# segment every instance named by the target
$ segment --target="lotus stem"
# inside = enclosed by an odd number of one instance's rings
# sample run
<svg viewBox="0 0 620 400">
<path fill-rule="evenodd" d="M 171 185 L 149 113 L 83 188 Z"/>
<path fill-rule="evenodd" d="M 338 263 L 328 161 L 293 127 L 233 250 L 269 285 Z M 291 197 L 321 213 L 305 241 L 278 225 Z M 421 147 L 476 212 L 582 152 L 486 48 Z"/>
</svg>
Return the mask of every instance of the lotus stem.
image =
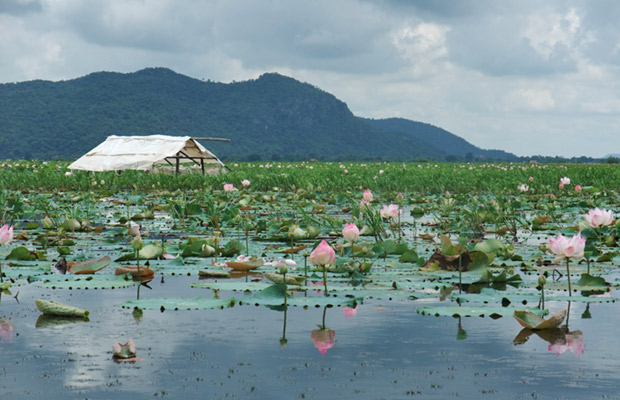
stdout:
<svg viewBox="0 0 620 400">
<path fill-rule="evenodd" d="M 141 279 L 141 275 L 139 259 L 139 250 L 136 250 L 136 254 L 137 270 L 138 283 L 137 294 L 137 298 L 139 301 L 140 297 L 140 293 Z"/>
<path fill-rule="evenodd" d="M 306 251 L 303 255 L 304 259 L 304 275 L 306 279 L 306 287 L 308 283 L 308 281 L 307 283 L 308 273 L 308 259 L 309 255 Z"/>
<path fill-rule="evenodd" d="M 572 291 L 570 277 L 569 264 L 569 260 L 567 257 L 566 261 L 567 277 L 568 281 L 568 285 L 569 297 L 572 296 Z"/>
<path fill-rule="evenodd" d="M 284 304 L 285 310 L 287 307 L 287 291 L 286 274 L 286 270 L 283 270 L 283 284 L 285 289 L 284 294 Z"/>
<path fill-rule="evenodd" d="M 328 296 L 327 279 L 327 265 L 324 265 L 323 268 L 323 277 L 325 293 L 325 296 Z"/>
<path fill-rule="evenodd" d="M 461 294 L 462 278 L 462 255 L 459 251 L 459 268 L 458 266 L 459 274 L 459 294 Z"/>
</svg>

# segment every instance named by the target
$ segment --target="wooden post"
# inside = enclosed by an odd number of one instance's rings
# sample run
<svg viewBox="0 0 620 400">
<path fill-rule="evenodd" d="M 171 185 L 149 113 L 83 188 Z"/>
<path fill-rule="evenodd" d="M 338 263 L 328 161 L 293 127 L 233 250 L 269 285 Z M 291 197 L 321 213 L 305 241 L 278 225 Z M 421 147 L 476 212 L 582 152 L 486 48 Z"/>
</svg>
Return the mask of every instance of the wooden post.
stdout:
<svg viewBox="0 0 620 400">
<path fill-rule="evenodd" d="M 176 163 L 175 174 L 178 175 L 180 171 L 180 158 L 177 154 L 176 159 Z"/>
<path fill-rule="evenodd" d="M 205 175 L 205 171 L 204 158 L 201 158 L 201 166 L 202 174 Z"/>
</svg>

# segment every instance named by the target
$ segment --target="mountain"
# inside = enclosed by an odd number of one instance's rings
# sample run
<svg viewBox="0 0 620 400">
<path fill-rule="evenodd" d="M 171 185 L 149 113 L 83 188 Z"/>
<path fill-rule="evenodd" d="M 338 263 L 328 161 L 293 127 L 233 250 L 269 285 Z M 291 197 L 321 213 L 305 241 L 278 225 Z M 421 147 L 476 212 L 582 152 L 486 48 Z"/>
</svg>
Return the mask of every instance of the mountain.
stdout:
<svg viewBox="0 0 620 400">
<path fill-rule="evenodd" d="M 381 160 L 410 161 L 422 158 L 437 160 L 474 158 L 495 159 L 517 159 L 514 155 L 501 151 L 483 150 L 440 128 L 427 124 L 396 118 L 376 120 L 354 116 L 345 103 L 321 89 L 275 73 L 267 73 L 254 80 L 226 84 L 194 79 L 164 68 L 149 68 L 129 74 L 99 72 L 75 79 L 57 82 L 39 81 L 0 84 L 0 159 L 74 159 L 87 152 L 111 135 L 144 135 L 157 134 L 220 137 L 231 138 L 231 143 L 203 142 L 206 146 L 222 159 L 237 160 L 305 160 L 313 158 L 324 160 Z"/>
</svg>

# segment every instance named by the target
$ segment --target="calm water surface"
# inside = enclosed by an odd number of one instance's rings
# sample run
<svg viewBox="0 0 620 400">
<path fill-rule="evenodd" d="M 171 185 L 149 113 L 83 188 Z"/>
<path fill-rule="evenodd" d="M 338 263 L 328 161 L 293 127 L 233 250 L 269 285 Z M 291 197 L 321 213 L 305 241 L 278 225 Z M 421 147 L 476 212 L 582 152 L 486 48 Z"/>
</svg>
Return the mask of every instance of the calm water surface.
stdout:
<svg viewBox="0 0 620 400">
<path fill-rule="evenodd" d="M 0 304 L 0 318 L 11 323 L 3 325 L 0 338 L 0 399 L 77 399 L 146 398 L 221 399 L 614 399 L 620 399 L 619 307 L 616 303 L 589 306 L 590 318 L 582 318 L 586 305 L 572 304 L 569 322 L 570 330 L 582 330 L 585 350 L 578 355 L 568 350 L 558 356 L 541 337 L 533 335 L 523 344 L 514 346 L 513 341 L 522 328 L 513 318 L 463 318 L 459 329 L 459 318 L 422 316 L 414 312 L 419 303 L 370 300 L 359 306 L 356 316 L 346 317 L 343 308 L 328 308 L 325 314 L 325 325 L 335 332 L 333 347 L 321 354 L 313 342 L 312 333 L 323 320 L 323 308 L 288 308 L 285 336 L 288 344 L 282 346 L 284 313 L 257 306 L 237 306 L 227 310 L 161 311 L 145 310 L 141 320 L 135 321 L 131 311 L 116 305 L 136 297 L 135 288 L 110 290 L 49 290 L 26 285 L 12 288 L 13 293 L 19 292 L 19 304 L 11 296 L 3 295 Z M 92 310 L 90 321 L 45 326 L 35 305 L 36 298 L 52 299 Z M 162 285 L 158 276 L 151 284 L 154 290 L 142 289 L 142 298 L 155 297 L 195 296 L 212 297 L 212 291 L 188 288 L 197 277 L 168 276 Z M 112 358 L 112 346 L 115 341 L 125 342 L 129 338 L 135 340 L 141 362 L 116 364 Z M 551 311 L 565 308 L 567 304 L 549 303 Z"/>
</svg>

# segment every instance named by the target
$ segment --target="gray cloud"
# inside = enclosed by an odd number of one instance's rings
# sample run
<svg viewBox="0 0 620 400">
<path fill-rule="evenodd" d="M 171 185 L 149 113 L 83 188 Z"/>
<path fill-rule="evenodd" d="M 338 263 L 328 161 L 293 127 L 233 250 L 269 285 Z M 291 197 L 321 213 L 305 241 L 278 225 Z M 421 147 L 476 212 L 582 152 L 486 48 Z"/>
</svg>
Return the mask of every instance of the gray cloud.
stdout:
<svg viewBox="0 0 620 400">
<path fill-rule="evenodd" d="M 5 0 L 0 3 L 0 68 L 5 82 L 35 79 L 69 79 L 103 70 L 129 72 L 152 66 L 163 66 L 193 77 L 223 81 L 251 79 L 266 71 L 276 71 L 313 84 L 339 97 L 358 115 L 372 117 L 398 116 L 439 125 L 479 146 L 497 148 L 522 154 L 581 155 L 600 156 L 620 143 L 613 129 L 620 124 L 619 74 L 620 50 L 620 3 L 613 0 L 554 0 L 550 1 L 464 0 L 456 2 L 421 0 L 350 0 L 334 1 L 268 0 L 264 1 L 234 0 L 199 1 L 143 0 Z M 591 142 L 579 144 L 585 135 L 605 131 L 606 148 Z M 535 149 L 521 139 L 536 138 Z"/>
<path fill-rule="evenodd" d="M 39 0 L 3 0 L 0 4 L 0 14 L 5 14 L 17 16 L 22 16 L 31 13 L 38 12 L 42 11 L 42 6 Z"/>
</svg>

